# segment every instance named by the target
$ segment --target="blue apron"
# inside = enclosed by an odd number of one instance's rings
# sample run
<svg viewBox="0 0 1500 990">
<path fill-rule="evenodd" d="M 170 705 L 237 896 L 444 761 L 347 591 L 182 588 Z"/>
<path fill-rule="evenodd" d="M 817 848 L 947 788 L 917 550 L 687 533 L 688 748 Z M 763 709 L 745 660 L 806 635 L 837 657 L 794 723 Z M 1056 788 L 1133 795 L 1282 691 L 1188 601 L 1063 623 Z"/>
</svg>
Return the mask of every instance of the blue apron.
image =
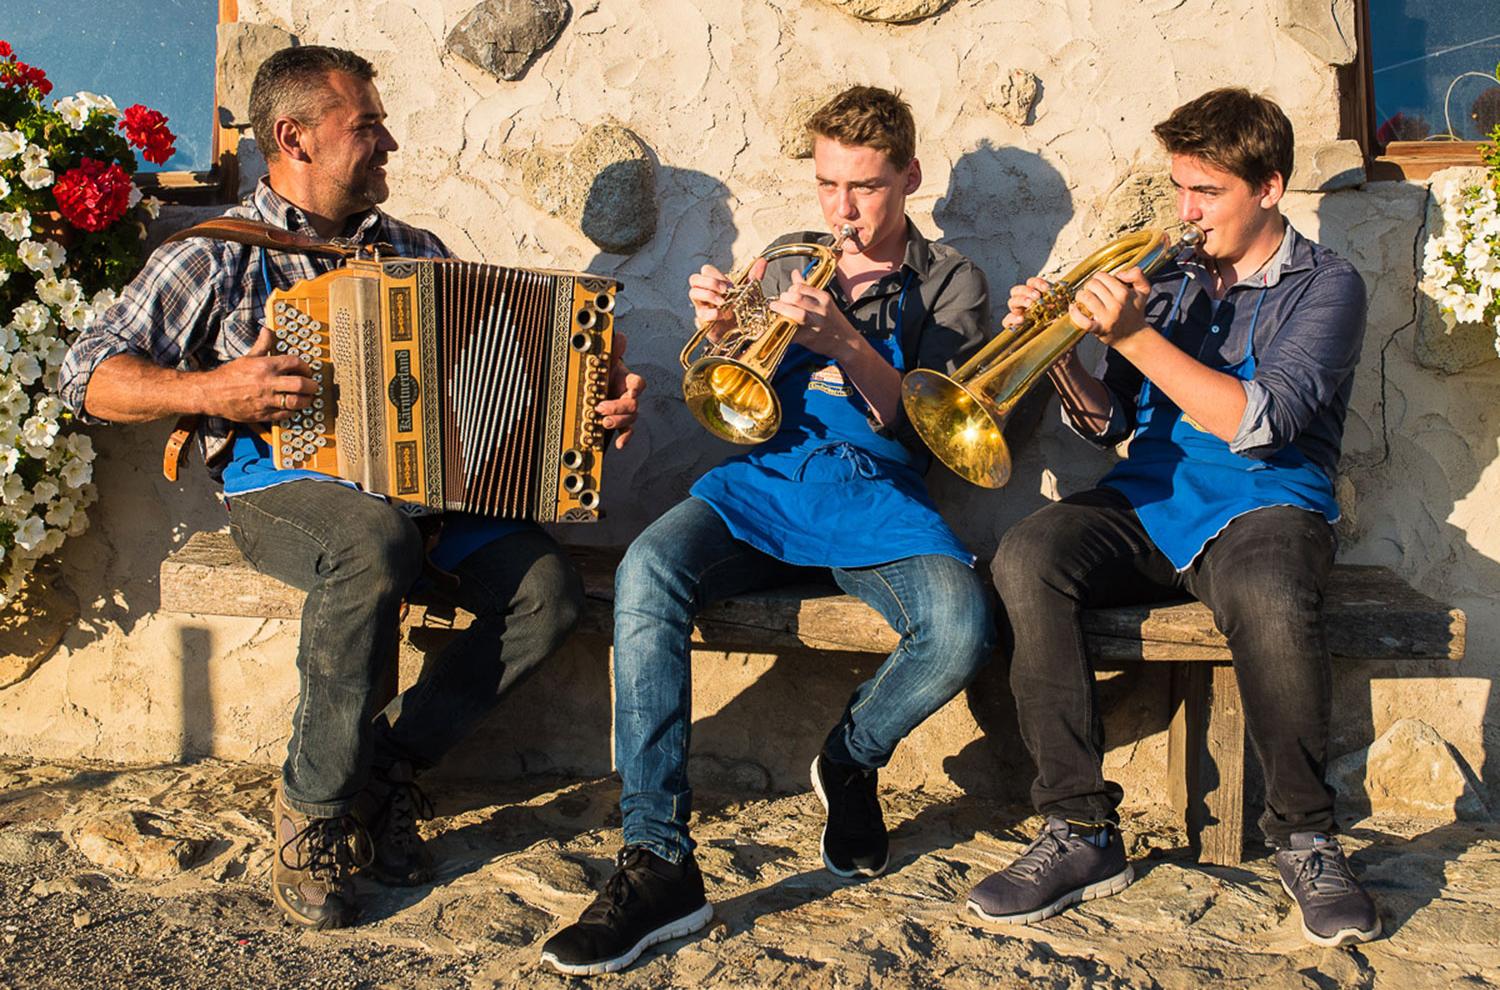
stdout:
<svg viewBox="0 0 1500 990">
<path fill-rule="evenodd" d="M 925 488 L 924 466 L 901 442 L 874 432 L 867 417 L 865 400 L 846 380 L 836 361 L 796 345 L 790 346 L 772 382 L 782 406 L 782 426 L 772 438 L 745 454 L 730 458 L 700 478 L 689 494 L 708 503 L 722 518 L 733 536 L 782 561 L 801 566 L 846 567 L 872 566 L 923 554 L 945 554 L 972 565 L 974 558 L 943 521 Z M 882 339 L 870 338 L 871 345 L 900 372 L 906 370 L 899 340 L 906 287 L 905 281 L 898 299 L 894 330 Z"/>
<path fill-rule="evenodd" d="M 1200 428 L 1148 380 L 1143 383 L 1138 404 L 1138 427 L 1129 444 L 1128 453 L 1099 483 L 1119 492 L 1130 502 L 1148 535 L 1179 572 L 1188 569 L 1207 545 L 1236 517 L 1264 507 L 1289 506 L 1319 513 L 1333 524 L 1340 516 L 1331 478 L 1291 443 L 1263 461 L 1232 453 L 1227 442 Z M 1243 381 L 1251 380 L 1257 367 L 1254 352 L 1255 330 L 1265 293 L 1261 291 L 1251 319 L 1245 351 L 1240 362 L 1218 369 Z M 1189 280 L 1184 277 L 1162 331 L 1169 340 L 1180 323 L 1180 304 Z"/>
</svg>

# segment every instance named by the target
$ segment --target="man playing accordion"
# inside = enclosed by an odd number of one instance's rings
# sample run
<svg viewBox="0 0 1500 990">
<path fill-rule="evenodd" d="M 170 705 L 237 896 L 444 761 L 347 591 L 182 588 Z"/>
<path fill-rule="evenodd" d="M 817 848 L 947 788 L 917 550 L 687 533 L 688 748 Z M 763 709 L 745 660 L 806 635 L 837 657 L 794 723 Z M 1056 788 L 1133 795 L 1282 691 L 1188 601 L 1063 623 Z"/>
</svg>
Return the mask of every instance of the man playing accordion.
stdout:
<svg viewBox="0 0 1500 990">
<path fill-rule="evenodd" d="M 346 926 L 357 916 L 351 870 L 366 863 L 381 880 L 409 885 L 427 879 L 431 863 L 415 825 L 424 801 L 413 776 L 464 736 L 501 695 L 557 647 L 575 623 L 583 601 L 580 581 L 558 545 L 534 524 L 449 514 L 431 560 L 458 578 L 450 595 L 477 618 L 430 663 L 423 678 L 376 713 L 376 691 L 397 657 L 399 608 L 428 556 L 423 534 L 412 514 L 327 474 L 277 468 L 255 425 L 285 421 L 313 403 L 317 387 L 301 358 L 271 354 L 271 333 L 262 323 L 269 294 L 330 270 L 328 258 L 191 236 L 157 250 L 114 307 L 75 342 L 62 371 L 62 395 L 86 421 L 141 422 L 177 415 L 200 415 L 203 459 L 223 488 L 233 539 L 255 568 L 307 591 L 299 643 L 300 696 L 274 810 L 273 896 L 290 921 L 315 928 Z M 251 93 L 252 127 L 270 169 L 249 200 L 227 214 L 321 240 L 338 236 L 358 245 L 389 244 L 401 258 L 449 257 L 438 237 L 388 216 L 377 207 L 388 195 L 385 165 L 398 145 L 388 130 L 371 63 L 351 51 L 307 45 L 274 53 L 258 70 Z M 615 363 L 608 398 L 596 407 L 622 446 L 630 434 L 642 381 Z"/>
</svg>

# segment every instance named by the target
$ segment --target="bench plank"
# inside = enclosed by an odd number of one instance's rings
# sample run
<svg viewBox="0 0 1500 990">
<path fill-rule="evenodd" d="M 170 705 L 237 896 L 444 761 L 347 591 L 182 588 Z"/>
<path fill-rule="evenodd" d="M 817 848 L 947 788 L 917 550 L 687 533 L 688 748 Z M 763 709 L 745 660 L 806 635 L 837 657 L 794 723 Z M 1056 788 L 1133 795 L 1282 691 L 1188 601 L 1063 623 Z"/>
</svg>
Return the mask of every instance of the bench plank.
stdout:
<svg viewBox="0 0 1500 990">
<path fill-rule="evenodd" d="M 896 645 L 897 636 L 875 611 L 857 599 L 821 585 L 754 592 L 714 605 L 701 614 L 693 641 L 718 648 L 770 652 L 794 648 L 887 654 Z M 1341 565 L 1335 568 L 1326 605 L 1328 637 L 1334 655 L 1349 658 L 1461 659 L 1467 630 L 1464 613 L 1420 594 L 1384 567 Z M 299 618 L 303 593 L 253 570 L 225 532 L 202 532 L 195 534 L 160 566 L 161 609 L 168 611 L 290 619 Z M 1174 605 L 1096 609 L 1085 612 L 1084 625 L 1091 654 L 1102 663 L 1134 661 L 1228 661 L 1228 648 L 1208 609 L 1199 602 Z M 578 561 L 590 604 L 582 624 L 585 631 L 607 636 L 612 634 L 613 573 L 618 551 L 578 547 L 571 552 Z"/>
</svg>

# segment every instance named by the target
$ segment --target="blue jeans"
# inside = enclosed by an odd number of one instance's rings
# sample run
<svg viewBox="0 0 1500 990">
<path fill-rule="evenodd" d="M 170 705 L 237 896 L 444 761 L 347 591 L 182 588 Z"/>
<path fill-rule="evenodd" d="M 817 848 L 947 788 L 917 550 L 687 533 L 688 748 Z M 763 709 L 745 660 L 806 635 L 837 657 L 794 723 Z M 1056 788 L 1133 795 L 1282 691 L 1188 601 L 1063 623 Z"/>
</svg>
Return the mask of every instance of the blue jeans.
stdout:
<svg viewBox="0 0 1500 990">
<path fill-rule="evenodd" d="M 248 561 L 261 571 L 306 591 L 297 658 L 301 689 L 282 777 L 287 803 L 302 814 L 326 818 L 348 813 L 372 766 L 408 758 L 419 768 L 433 764 L 495 705 L 498 698 L 561 644 L 582 613 L 582 583 L 559 546 L 540 530 L 526 529 L 500 538 L 472 553 L 454 569 L 460 584 L 446 595 L 476 618 L 425 665 L 422 677 L 381 711 L 374 710 L 383 674 L 398 660 L 399 605 L 420 575 L 424 557 L 422 537 L 412 519 L 383 501 L 343 485 L 317 480 L 300 480 L 232 497 L 230 533 Z"/>
<path fill-rule="evenodd" d="M 1286 506 L 1257 509 L 1233 520 L 1181 574 L 1154 545 L 1125 497 L 1110 489 L 1097 487 L 1046 506 L 1008 529 L 992 566 L 1013 645 L 1010 677 L 1021 733 L 1039 771 L 1031 795 L 1041 813 L 1085 822 L 1116 821 L 1123 789 L 1103 777 L 1104 729 L 1081 623 L 1083 608 L 1168 602 L 1192 596 L 1209 606 L 1229 645 L 1250 739 L 1266 775 L 1266 809 L 1259 826 L 1274 845 L 1285 846 L 1293 832 L 1333 830 L 1333 793 L 1324 782 L 1332 692 L 1330 660 L 1323 627 L 1323 594 L 1335 556 L 1334 530 L 1319 514 Z"/>
<path fill-rule="evenodd" d="M 733 537 L 724 522 L 707 503 L 691 497 L 664 514 L 632 543 L 616 574 L 614 661 L 615 699 L 615 758 L 621 778 L 624 842 L 642 845 L 671 862 L 681 862 L 694 846 L 687 832 L 692 800 L 687 774 L 691 721 L 690 636 L 695 615 L 711 602 L 756 589 L 808 580 L 829 572 L 791 566 Z M 934 553 L 870 567 L 832 569 L 833 581 L 875 608 L 901 636 L 899 644 L 871 679 L 857 687 L 822 750 L 829 759 L 868 768 L 885 766 L 899 741 L 961 690 L 989 658 L 995 642 L 988 593 L 976 572 L 955 558 Z"/>
</svg>

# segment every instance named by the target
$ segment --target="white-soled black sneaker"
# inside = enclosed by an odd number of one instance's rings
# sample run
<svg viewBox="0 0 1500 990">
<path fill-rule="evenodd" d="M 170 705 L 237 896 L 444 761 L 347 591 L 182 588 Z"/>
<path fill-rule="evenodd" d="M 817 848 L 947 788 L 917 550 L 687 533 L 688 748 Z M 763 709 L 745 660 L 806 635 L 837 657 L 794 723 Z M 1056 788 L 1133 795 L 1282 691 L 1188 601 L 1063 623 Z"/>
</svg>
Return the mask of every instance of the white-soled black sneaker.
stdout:
<svg viewBox="0 0 1500 990">
<path fill-rule="evenodd" d="M 701 930 L 713 916 L 705 897 L 702 877 L 690 853 L 681 864 L 672 864 L 639 845 L 623 849 L 617 860 L 617 868 L 593 903 L 585 910 L 577 922 L 557 933 L 543 945 L 541 960 L 568 975 L 592 975 L 614 972 L 628 967 L 650 946 Z"/>
<path fill-rule="evenodd" d="M 813 761 L 810 772 L 812 785 L 828 815 L 820 842 L 821 855 L 826 868 L 840 877 L 850 878 L 879 876 L 887 869 L 889 858 L 889 841 L 877 795 L 878 771 L 833 761 L 821 754 Z"/>
<path fill-rule="evenodd" d="M 1323 833 L 1304 832 L 1292 834 L 1288 847 L 1277 851 L 1274 858 L 1283 887 L 1300 909 L 1304 938 L 1319 945 L 1334 946 L 1373 940 L 1381 934 L 1382 925 L 1373 900 L 1356 879 L 1338 842 Z"/>
<path fill-rule="evenodd" d="M 1118 893 L 1133 881 L 1133 870 L 1126 859 L 1121 838 L 1113 825 L 1089 826 L 1092 835 L 1080 835 L 1067 820 L 1052 817 L 1025 852 L 1002 871 L 990 875 L 971 891 L 966 909 L 985 921 L 1028 925 L 1050 918 L 1073 904 Z"/>
</svg>

